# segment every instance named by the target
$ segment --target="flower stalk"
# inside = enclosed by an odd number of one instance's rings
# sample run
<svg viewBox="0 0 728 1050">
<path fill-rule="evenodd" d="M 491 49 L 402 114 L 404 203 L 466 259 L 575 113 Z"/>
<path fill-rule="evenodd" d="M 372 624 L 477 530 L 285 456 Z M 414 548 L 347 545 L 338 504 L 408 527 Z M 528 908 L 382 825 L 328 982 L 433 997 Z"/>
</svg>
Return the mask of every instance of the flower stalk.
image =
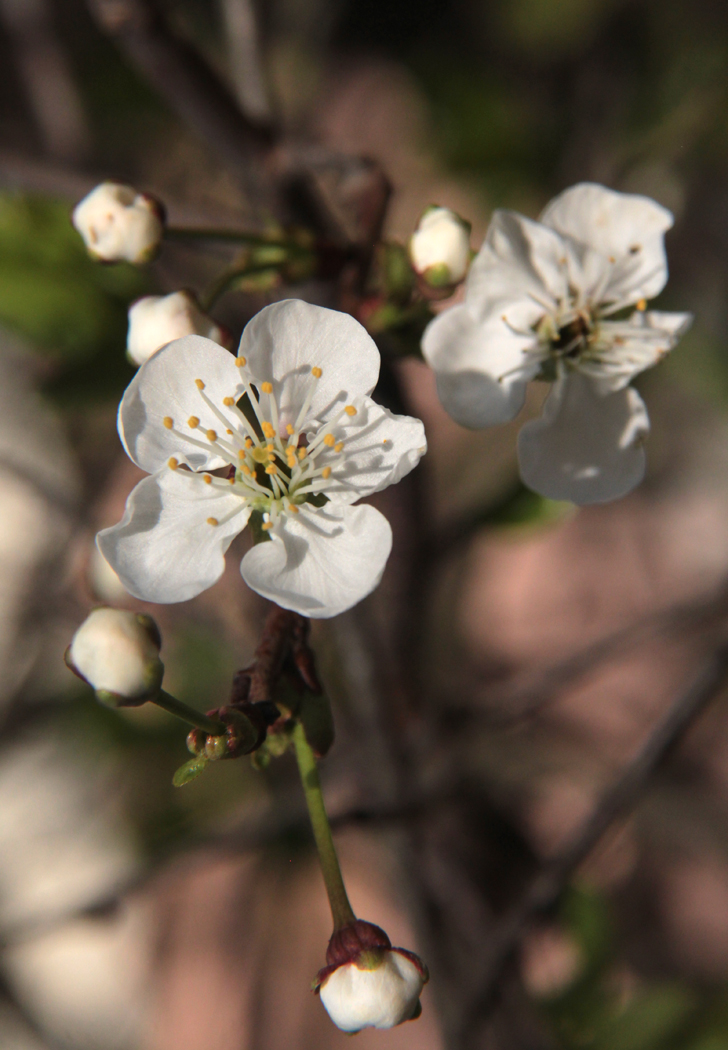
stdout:
<svg viewBox="0 0 728 1050">
<path fill-rule="evenodd" d="M 334 844 L 330 825 L 324 803 L 316 759 L 312 750 L 306 739 L 303 727 L 299 721 L 293 731 L 293 739 L 298 766 L 327 893 L 333 918 L 335 931 L 340 929 L 355 921 L 356 917 L 349 901 Z"/>
<path fill-rule="evenodd" d="M 159 694 L 149 698 L 151 702 L 184 721 L 202 730 L 209 735 L 220 736 L 225 733 L 226 727 L 222 722 L 210 718 L 179 700 L 164 690 L 160 690 Z"/>
</svg>

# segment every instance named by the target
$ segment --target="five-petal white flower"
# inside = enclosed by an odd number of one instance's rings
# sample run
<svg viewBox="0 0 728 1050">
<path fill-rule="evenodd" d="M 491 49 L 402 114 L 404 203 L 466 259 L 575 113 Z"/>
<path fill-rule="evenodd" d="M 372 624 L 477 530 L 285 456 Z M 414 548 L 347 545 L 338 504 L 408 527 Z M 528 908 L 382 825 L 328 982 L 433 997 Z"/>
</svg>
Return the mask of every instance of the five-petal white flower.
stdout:
<svg viewBox="0 0 728 1050">
<path fill-rule="evenodd" d="M 673 347 L 692 321 L 690 314 L 648 311 L 646 301 L 660 293 L 668 277 L 663 235 L 674 223 L 669 211 L 648 198 L 614 191 L 586 182 L 566 190 L 548 205 L 537 223 L 510 211 L 497 211 L 467 278 L 464 302 L 441 313 L 424 331 L 423 354 L 436 373 L 438 392 L 444 408 L 458 423 L 474 429 L 514 419 L 524 403 L 527 382 L 537 378 L 554 382 L 540 419 L 526 424 L 519 433 L 518 452 L 521 475 L 528 486 L 547 497 L 583 504 L 619 498 L 639 483 L 646 469 L 643 442 L 649 428 L 645 404 L 629 383 L 634 376 L 658 362 Z"/>
<path fill-rule="evenodd" d="M 124 394 L 119 411 L 119 432 L 130 459 L 151 474 L 132 490 L 122 522 L 99 533 L 97 544 L 130 593 L 146 600 L 164 603 L 186 601 L 212 585 L 223 572 L 225 551 L 254 513 L 267 542 L 259 542 L 242 558 L 241 573 L 251 588 L 280 605 L 314 618 L 332 617 L 357 603 L 377 586 L 391 550 L 392 536 L 388 521 L 374 507 L 352 503 L 399 480 L 414 467 L 427 448 L 422 422 L 393 414 L 369 398 L 378 378 L 380 357 L 372 338 L 351 316 L 293 299 L 266 306 L 244 329 L 237 359 L 216 343 L 194 334 L 175 341 L 158 351 L 141 368 Z"/>
</svg>

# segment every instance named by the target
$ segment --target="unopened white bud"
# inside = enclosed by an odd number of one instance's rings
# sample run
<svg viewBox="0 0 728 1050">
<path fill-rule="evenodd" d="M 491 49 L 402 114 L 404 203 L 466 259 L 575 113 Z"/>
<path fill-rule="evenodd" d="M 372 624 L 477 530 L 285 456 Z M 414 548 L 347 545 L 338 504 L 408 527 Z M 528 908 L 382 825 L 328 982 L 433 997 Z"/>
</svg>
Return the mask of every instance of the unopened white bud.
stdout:
<svg viewBox="0 0 728 1050">
<path fill-rule="evenodd" d="M 354 1033 L 366 1027 L 387 1029 L 418 1016 L 420 1011 L 419 997 L 427 978 L 427 972 L 417 958 L 395 949 L 376 952 L 365 952 L 357 960 L 338 966 L 324 978 L 320 986 L 320 997 L 332 1021 L 343 1031 Z"/>
<path fill-rule="evenodd" d="M 163 346 L 176 339 L 192 334 L 202 335 L 222 345 L 227 345 L 227 332 L 202 311 L 192 293 L 183 290 L 164 296 L 148 296 L 140 299 L 130 307 L 128 317 L 127 356 L 134 364 L 141 365 Z"/>
<path fill-rule="evenodd" d="M 94 610 L 76 632 L 66 655 L 67 664 L 100 694 L 110 694 L 109 700 L 120 704 L 139 703 L 158 692 L 162 682 L 163 666 L 159 657 L 160 642 L 158 629 L 150 617 L 124 610 L 102 607 Z"/>
<path fill-rule="evenodd" d="M 466 275 L 470 258 L 470 224 L 449 208 L 437 206 L 432 206 L 424 212 L 410 241 L 409 249 L 412 265 L 417 274 L 428 284 L 436 288 L 458 284 Z"/>
<path fill-rule="evenodd" d="M 150 196 L 139 193 L 130 186 L 105 181 L 98 186 L 77 205 L 72 214 L 73 224 L 82 237 L 90 254 L 99 260 L 108 262 L 123 261 L 139 264 L 149 261 L 156 253 L 162 238 L 164 225 L 163 209 L 160 203 Z"/>
</svg>

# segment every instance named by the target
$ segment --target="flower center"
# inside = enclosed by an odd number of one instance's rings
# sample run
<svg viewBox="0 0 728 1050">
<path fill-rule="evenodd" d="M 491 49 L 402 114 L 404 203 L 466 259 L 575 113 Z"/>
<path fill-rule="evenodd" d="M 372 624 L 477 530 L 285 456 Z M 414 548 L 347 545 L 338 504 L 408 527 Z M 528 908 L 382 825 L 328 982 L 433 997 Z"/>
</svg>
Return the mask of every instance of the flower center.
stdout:
<svg viewBox="0 0 728 1050">
<path fill-rule="evenodd" d="M 207 395 L 203 379 L 196 379 L 195 384 L 202 402 L 220 425 L 213 428 L 204 427 L 197 415 L 190 416 L 180 428 L 170 416 L 163 418 L 163 425 L 180 437 L 184 443 L 215 454 L 224 461 L 225 477 L 206 472 L 192 472 L 203 483 L 239 496 L 242 502 L 223 519 L 207 518 L 208 525 L 219 526 L 247 507 L 261 515 L 263 532 L 271 529 L 282 514 L 297 514 L 304 503 L 320 506 L 327 502 L 326 489 L 343 477 L 342 467 L 346 459 L 342 427 L 337 425 L 343 417 L 354 417 L 358 410 L 352 405 L 345 405 L 335 417 L 322 426 L 307 417 L 322 370 L 316 366 L 311 367 L 309 386 L 297 415 L 290 423 L 283 420 L 271 382 L 256 382 L 247 370 L 245 357 L 235 361 L 240 371 L 240 384 L 218 405 Z M 173 456 L 168 462 L 169 469 L 176 470 L 181 466 Z"/>
</svg>

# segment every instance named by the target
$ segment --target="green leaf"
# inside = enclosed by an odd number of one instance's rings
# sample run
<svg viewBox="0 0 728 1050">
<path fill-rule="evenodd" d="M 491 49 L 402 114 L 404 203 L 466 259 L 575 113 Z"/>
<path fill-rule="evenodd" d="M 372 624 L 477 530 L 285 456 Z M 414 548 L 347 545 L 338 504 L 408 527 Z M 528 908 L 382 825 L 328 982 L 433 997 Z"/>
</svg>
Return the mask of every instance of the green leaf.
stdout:
<svg viewBox="0 0 728 1050">
<path fill-rule="evenodd" d="M 195 756 L 177 769 L 173 777 L 173 785 L 176 787 L 182 787 L 189 783 L 200 775 L 205 770 L 209 763 L 208 759 L 203 756 Z"/>
</svg>

